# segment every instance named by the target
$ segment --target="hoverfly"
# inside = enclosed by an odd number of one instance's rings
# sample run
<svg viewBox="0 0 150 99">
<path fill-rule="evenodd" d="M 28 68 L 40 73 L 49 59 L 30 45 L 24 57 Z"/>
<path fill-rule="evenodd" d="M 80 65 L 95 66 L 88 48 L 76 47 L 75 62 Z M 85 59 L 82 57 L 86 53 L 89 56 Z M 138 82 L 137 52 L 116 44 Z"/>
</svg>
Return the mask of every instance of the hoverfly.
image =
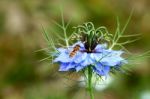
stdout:
<svg viewBox="0 0 150 99">
<path fill-rule="evenodd" d="M 80 49 L 80 45 L 76 44 L 78 45 L 75 45 L 75 46 L 71 52 L 70 51 L 69 57 L 71 58 L 75 56 L 76 54 Z"/>
</svg>

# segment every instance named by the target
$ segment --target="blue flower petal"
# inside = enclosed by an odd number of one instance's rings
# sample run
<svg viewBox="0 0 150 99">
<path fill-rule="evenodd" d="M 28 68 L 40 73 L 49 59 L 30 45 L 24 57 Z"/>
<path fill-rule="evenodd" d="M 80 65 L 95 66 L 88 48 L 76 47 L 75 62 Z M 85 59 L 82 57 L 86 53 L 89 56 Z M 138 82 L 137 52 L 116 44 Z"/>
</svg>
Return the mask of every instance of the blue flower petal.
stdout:
<svg viewBox="0 0 150 99">
<path fill-rule="evenodd" d="M 81 41 L 80 41 L 76 43 L 71 46 L 73 49 L 76 45 L 80 45 L 80 49 L 85 50 L 84 45 Z"/>
<path fill-rule="evenodd" d="M 73 59 L 69 57 L 69 54 L 65 53 L 60 53 L 60 55 L 56 58 L 55 58 L 54 62 L 63 62 L 64 63 L 73 61 L 71 60 Z"/>
<path fill-rule="evenodd" d="M 96 61 L 100 61 L 102 59 L 103 55 L 102 53 L 91 53 L 90 57 L 94 60 Z"/>
<path fill-rule="evenodd" d="M 87 66 L 95 63 L 95 59 L 94 61 L 90 56 L 90 54 L 87 54 L 86 58 L 84 60 L 81 64 L 83 66 Z"/>
<path fill-rule="evenodd" d="M 108 58 L 103 58 L 101 61 L 101 63 L 105 63 L 105 65 L 111 66 L 115 66 L 116 65 L 122 61 L 123 61 L 123 59 L 119 57 L 106 57 Z"/>
<path fill-rule="evenodd" d="M 74 69 L 76 64 L 72 63 L 61 63 L 59 70 L 60 71 L 68 71 Z"/>
<path fill-rule="evenodd" d="M 85 68 L 87 66 L 81 66 L 83 65 L 79 64 L 78 65 L 77 64 L 75 68 L 77 72 Z"/>
<path fill-rule="evenodd" d="M 96 52 L 102 52 L 104 48 L 105 50 L 107 46 L 107 45 L 108 44 L 98 44 L 95 49 Z"/>
<path fill-rule="evenodd" d="M 66 49 L 62 48 L 58 48 L 57 50 L 61 53 L 66 53 L 68 51 Z"/>
<path fill-rule="evenodd" d="M 94 59 L 96 60 L 99 59 L 99 61 L 97 62 L 100 62 L 104 64 L 105 65 L 110 66 L 114 66 L 118 64 L 118 62 L 120 62 L 124 60 L 122 57 L 119 56 L 124 52 L 122 51 L 118 51 L 106 50 L 102 50 L 104 51 L 100 54 L 98 54 L 94 55 Z M 99 57 L 100 57 L 101 58 L 99 58 Z"/>
<path fill-rule="evenodd" d="M 101 76 L 105 76 L 108 75 L 109 71 L 110 71 L 110 67 L 109 66 L 105 66 L 100 63 L 99 63 L 97 64 L 93 67 L 93 68 L 96 73 Z"/>
<path fill-rule="evenodd" d="M 76 63 L 80 63 L 85 60 L 86 56 L 87 58 L 87 53 L 84 53 L 80 52 L 76 54 L 78 55 L 75 56 L 74 62 Z"/>
<path fill-rule="evenodd" d="M 69 63 L 61 63 L 59 70 L 60 71 L 68 71 L 67 67 Z"/>
</svg>

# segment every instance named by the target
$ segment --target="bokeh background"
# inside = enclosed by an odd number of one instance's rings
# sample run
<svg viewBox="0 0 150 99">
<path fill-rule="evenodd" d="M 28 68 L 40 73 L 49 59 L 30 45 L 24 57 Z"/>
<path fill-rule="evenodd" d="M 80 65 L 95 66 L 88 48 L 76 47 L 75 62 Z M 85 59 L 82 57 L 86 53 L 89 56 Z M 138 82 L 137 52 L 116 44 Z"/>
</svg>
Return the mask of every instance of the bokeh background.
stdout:
<svg viewBox="0 0 150 99">
<path fill-rule="evenodd" d="M 116 24 L 116 17 L 118 16 L 120 19 L 121 26 L 123 26 L 131 12 L 132 9 L 134 9 L 133 15 L 129 24 L 125 32 L 127 34 L 141 33 L 142 38 L 134 43 L 126 45 L 129 50 L 134 53 L 141 53 L 150 49 L 150 0 L 0 0 L 0 99 L 88 99 L 88 96 L 84 88 L 79 86 L 78 82 L 71 79 L 66 79 L 66 74 L 57 72 L 58 68 L 58 65 L 52 66 L 49 60 L 39 61 L 47 56 L 46 52 L 37 50 L 47 47 L 46 41 L 42 35 L 43 32 L 42 27 L 46 28 L 51 36 L 55 33 L 60 32 L 54 24 L 52 20 L 56 20 L 57 22 L 61 22 L 60 11 L 60 5 L 63 5 L 64 16 L 65 22 L 66 22 L 72 19 L 71 24 L 67 33 L 71 33 L 71 27 L 89 21 L 93 22 L 97 26 L 106 26 L 111 33 L 115 32 Z M 140 62 L 141 64 L 133 66 L 127 74 L 118 74 L 112 77 L 114 80 L 99 91 L 95 91 L 95 99 L 150 99 L 150 59 L 146 59 Z M 77 80 L 78 76 L 71 76 L 73 78 Z M 50 31 L 52 30 L 57 30 L 54 32 Z"/>
</svg>

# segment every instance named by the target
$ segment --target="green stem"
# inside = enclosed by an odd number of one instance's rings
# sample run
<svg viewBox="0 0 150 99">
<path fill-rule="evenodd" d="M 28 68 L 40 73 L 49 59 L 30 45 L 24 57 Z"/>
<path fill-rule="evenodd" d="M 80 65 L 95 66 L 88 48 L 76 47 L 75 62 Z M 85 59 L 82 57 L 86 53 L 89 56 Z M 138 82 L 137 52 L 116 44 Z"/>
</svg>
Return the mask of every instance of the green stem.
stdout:
<svg viewBox="0 0 150 99">
<path fill-rule="evenodd" d="M 66 25 L 65 27 L 64 17 L 62 9 L 61 10 L 61 15 L 62 27 L 64 35 L 65 41 L 67 48 L 69 47 L 68 39 L 66 31 Z"/>
<path fill-rule="evenodd" d="M 90 65 L 88 68 L 88 91 L 90 95 L 90 99 L 94 99 L 93 91 L 92 80 L 92 69 Z"/>
</svg>

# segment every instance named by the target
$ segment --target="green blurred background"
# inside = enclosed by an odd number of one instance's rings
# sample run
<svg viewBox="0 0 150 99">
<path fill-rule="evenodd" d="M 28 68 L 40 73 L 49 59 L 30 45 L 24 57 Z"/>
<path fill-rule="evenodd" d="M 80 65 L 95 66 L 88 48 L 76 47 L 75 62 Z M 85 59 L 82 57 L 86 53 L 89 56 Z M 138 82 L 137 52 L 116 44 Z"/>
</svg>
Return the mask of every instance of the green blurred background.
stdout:
<svg viewBox="0 0 150 99">
<path fill-rule="evenodd" d="M 60 5 L 63 5 L 65 23 L 71 19 L 72 20 L 70 27 L 75 26 L 84 22 L 91 21 L 97 26 L 106 26 L 110 32 L 115 31 L 116 25 L 116 19 L 117 15 L 120 19 L 121 25 L 122 27 L 124 25 L 132 9 L 134 8 L 134 12 L 130 22 L 125 33 L 128 34 L 141 33 L 142 37 L 139 41 L 126 45 L 129 50 L 134 53 L 141 53 L 150 49 L 150 0 L 0 0 L 0 99 L 89 99 L 87 93 L 85 92 L 85 88 L 79 86 L 78 82 L 71 80 L 65 78 L 66 74 L 57 72 L 59 66 L 52 66 L 49 60 L 39 61 L 47 56 L 44 51 L 35 52 L 38 50 L 47 47 L 46 42 L 41 34 L 43 33 L 42 26 L 47 29 L 52 36 L 55 33 L 60 32 L 57 28 L 52 22 L 52 18 L 58 22 L 61 22 L 60 11 Z M 95 91 L 95 99 L 150 99 L 150 59 L 145 59 L 140 64 L 130 68 L 130 72 L 127 74 L 121 74 L 114 76 L 112 76 L 114 80 L 104 89 L 100 91 Z M 77 79 L 77 76 L 71 76 L 72 78 Z M 56 30 L 52 33 L 51 30 Z M 68 30 L 69 33 L 72 30 Z"/>
</svg>

